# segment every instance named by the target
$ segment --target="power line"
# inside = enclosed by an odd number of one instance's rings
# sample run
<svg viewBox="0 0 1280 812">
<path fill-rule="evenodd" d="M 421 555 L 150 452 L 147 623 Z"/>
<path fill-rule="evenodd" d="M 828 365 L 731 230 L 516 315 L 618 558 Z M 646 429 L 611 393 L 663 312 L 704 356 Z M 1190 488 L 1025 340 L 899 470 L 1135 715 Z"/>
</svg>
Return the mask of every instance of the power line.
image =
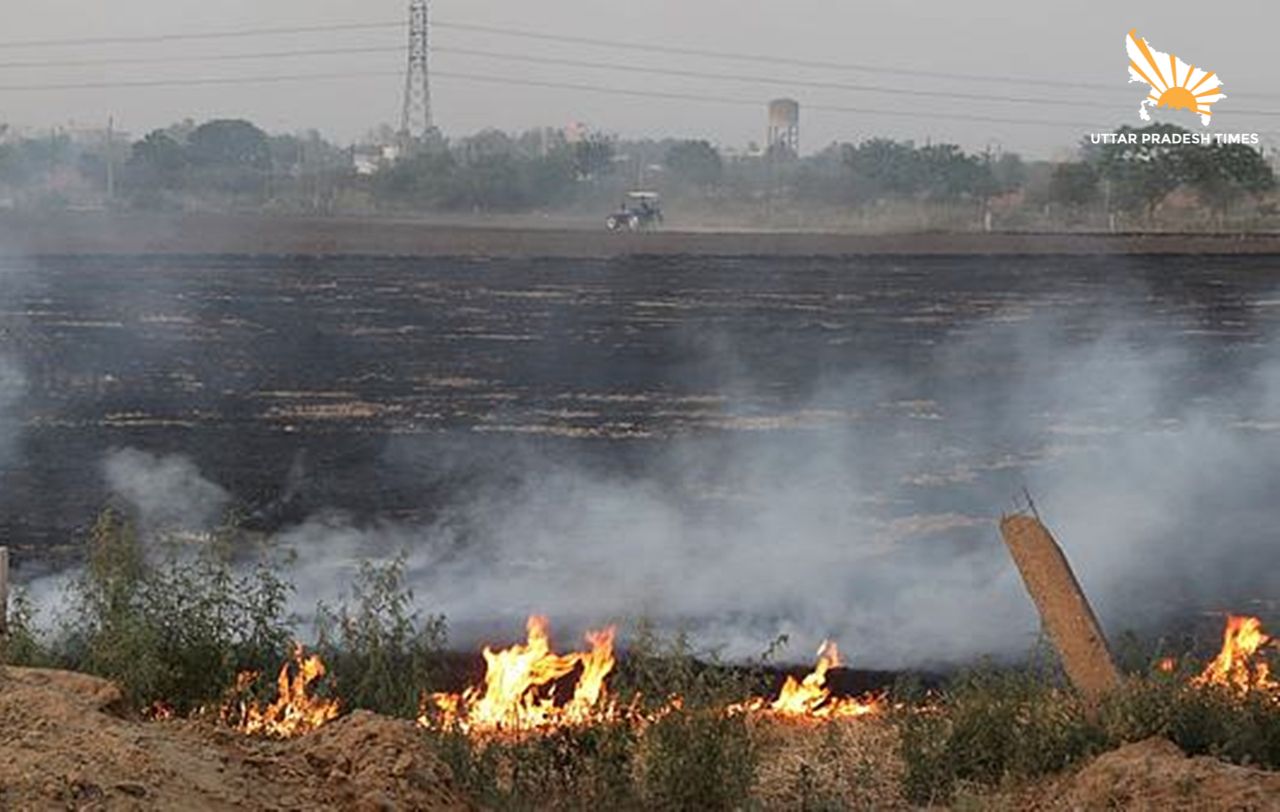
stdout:
<svg viewBox="0 0 1280 812">
<path fill-rule="evenodd" d="M 1043 98 L 1009 96 L 955 92 L 919 90 L 871 85 L 750 75 L 649 67 L 645 67 L 643 73 L 676 77 L 712 79 L 722 81 L 751 82 L 788 87 L 799 87 L 951 99 L 994 101 L 1043 105 L 1050 102 Z M 450 47 L 436 47 L 435 52 L 475 56 L 521 62 L 635 72 L 635 65 L 506 53 Z M 1051 104 L 1060 105 L 1098 107 L 1097 101 L 1064 101 L 1054 99 Z"/>
<path fill-rule="evenodd" d="M 1125 91 L 1114 84 L 1075 82 L 1048 79 L 936 71 L 875 65 L 814 60 L 769 55 L 658 45 L 610 39 L 527 31 L 497 26 L 432 21 L 434 27 L 554 42 L 605 47 L 636 51 L 759 63 L 783 64 L 798 67 L 908 76 L 932 79 L 1084 89 L 1118 94 Z M 1280 98 L 1277 94 L 1248 93 L 1251 98 Z M 646 66 L 643 70 L 654 70 Z"/>
<path fill-rule="evenodd" d="M 935 71 L 804 59 L 767 55 L 648 44 L 629 41 L 528 31 L 495 26 L 434 21 L 433 25 L 440 28 L 565 43 L 587 45 L 674 55 L 704 57 L 735 61 L 766 62 L 802 67 L 903 75 L 922 78 L 987 82 L 1010 84 L 1032 84 L 1059 87 L 1112 91 L 1116 89 L 1113 85 L 1041 79 L 1014 78 L 1003 76 Z"/>
<path fill-rule="evenodd" d="M 177 61 L 232 61 L 338 55 L 355 55 L 405 52 L 404 46 L 309 49 L 210 55 L 179 55 L 168 57 L 113 57 L 109 58 L 14 62 L 0 62 L 0 69 L 89 66 L 123 64 L 165 64 Z M 721 81 L 752 82 L 775 85 L 927 97 L 1037 104 L 1044 104 L 1046 99 L 940 91 L 927 91 L 870 85 L 662 68 L 646 67 L 645 73 L 675 77 L 711 79 Z M 616 63 L 515 54 L 474 49 L 436 46 L 431 48 L 432 53 L 446 53 L 529 63 L 635 72 L 635 66 Z M 1096 102 L 1055 100 L 1054 104 L 1096 107 Z"/>
<path fill-rule="evenodd" d="M 324 25 L 242 29 L 202 32 L 184 32 L 149 35 L 130 35 L 61 39 L 0 41 L 0 49 L 18 49 L 40 47 L 75 46 L 109 44 L 136 44 L 158 42 L 219 39 L 264 36 L 284 34 L 299 34 L 364 30 L 382 30 L 405 27 L 405 21 L 396 22 L 348 23 Z"/>
<path fill-rule="evenodd" d="M 0 85 L 0 92 L 26 92 L 62 90 L 172 87 L 215 85 L 245 85 L 300 81 L 403 76 L 403 71 L 364 71 L 360 72 L 344 71 L 344 72 L 272 75 L 247 77 L 163 79 L 153 80 L 60 83 L 14 85 Z"/>
<path fill-rule="evenodd" d="M 249 77 L 204 77 L 173 79 L 8 85 L 0 85 L 0 92 L 40 92 L 56 90 L 177 87 L 220 85 L 244 85 L 343 79 L 399 77 L 404 73 L 397 71 L 291 74 Z M 514 78 L 510 77 L 445 71 L 432 71 L 435 77 L 482 83 L 571 90 L 621 96 L 703 102 L 759 108 L 759 100 L 732 98 L 712 95 L 628 89 L 608 86 Z M 829 105 L 809 105 L 808 109 L 834 112 L 980 121 L 1002 123 L 1078 126 L 1078 122 L 994 117 L 960 114 L 939 114 Z"/>
<path fill-rule="evenodd" d="M 1098 108 L 1097 101 L 1082 101 L 944 91 L 919 90 L 886 86 L 725 73 L 646 67 L 644 73 L 677 77 L 710 79 L 724 81 L 751 82 L 788 87 L 799 87 L 947 99 L 989 101 L 1026 104 Z M 538 64 L 558 65 L 635 72 L 634 65 L 496 52 L 463 48 L 437 47 L 433 51 Z M 1280 111 L 1269 111 L 1245 109 L 1231 109 L 1232 113 L 1271 116 L 1280 115 Z M 808 109 L 815 109 L 813 104 L 807 104 Z"/>
<path fill-rule="evenodd" d="M 497 26 L 433 20 L 432 27 L 562 43 L 578 44 L 644 52 L 760 63 L 784 64 L 798 67 L 897 75 L 928 79 L 1073 88 L 1116 93 L 1123 92 L 1113 84 L 1064 81 L 1060 80 L 927 70 L 888 66 L 792 58 L 772 55 L 702 49 L 533 31 Z M 239 29 L 204 32 L 181 32 L 150 35 L 131 35 L 59 39 L 0 41 L 0 49 L 106 44 L 133 44 L 347 31 L 405 29 L 406 22 L 396 21 Z M 1255 98 L 1280 98 L 1274 94 L 1248 94 Z"/>
<path fill-rule="evenodd" d="M 433 22 L 436 27 L 542 40 L 672 54 L 909 76 L 1096 89 L 1120 92 L 1115 86 L 904 69 L 655 45 L 598 38 L 563 35 L 465 23 Z M 1038 98 L 900 88 L 873 85 L 741 75 L 646 66 L 643 71 L 658 75 L 910 96 L 1010 103 L 1096 106 L 1094 102 L 1050 100 Z M 0 49 L 50 46 L 156 42 L 358 30 L 404 29 L 404 22 L 373 22 L 128 36 L 0 42 Z M 404 52 L 404 47 L 367 47 L 306 49 L 202 56 L 152 57 L 122 57 L 57 61 L 53 60 L 0 63 L 0 68 L 17 68 L 160 63 L 178 60 L 220 61 Z M 17 91 L 125 88 L 266 83 L 401 75 L 382 72 L 348 72 L 338 73 L 252 77 L 0 85 L 0 91 Z M 651 91 L 637 91 L 588 85 L 452 73 L 455 78 L 518 85 L 616 93 L 622 95 L 726 102 L 719 97 Z M 636 70 L 632 65 L 436 46 L 433 51 L 523 62 L 611 70 Z M 1012 123 L 1051 123 L 1046 121 L 974 115 L 907 112 L 808 104 L 807 109 L 872 113 L 886 115 Z M 1234 110 L 1238 114 L 1280 116 L 1280 111 Z"/>
<path fill-rule="evenodd" d="M 574 90 L 608 94 L 727 104 L 760 108 L 759 99 L 739 99 L 697 94 L 657 91 L 645 91 L 586 84 L 555 82 L 454 72 L 436 71 L 435 76 L 487 83 Z M 818 104 L 805 104 L 807 110 L 932 119 L 946 119 L 1000 123 L 1066 126 L 1080 126 L 1079 121 L 1013 118 L 963 114 L 889 110 L 885 109 Z"/>
<path fill-rule="evenodd" d="M 209 62 L 320 56 L 392 53 L 404 53 L 405 45 L 338 48 L 324 48 L 203 55 L 180 54 L 160 57 L 139 57 L 135 56 L 25 61 L 0 62 L 0 69 L 13 69 L 71 67 L 136 64 L 167 64 L 175 62 Z"/>
<path fill-rule="evenodd" d="M 225 77 L 93 82 L 14 85 L 0 85 L 0 92 L 31 92 L 61 90 L 170 87 L 265 84 L 304 81 L 397 77 L 405 75 L 400 71 L 346 71 L 329 73 L 290 74 L 249 77 Z M 759 100 L 676 92 L 631 89 L 578 83 L 547 81 L 449 71 L 434 71 L 432 76 L 480 83 L 570 90 L 620 96 L 700 102 L 759 108 Z M 942 120 L 956 120 L 1008 124 L 1082 127 L 1080 121 L 1004 117 L 973 114 L 909 111 L 824 104 L 806 104 L 806 109 L 829 112 Z M 1255 111 L 1261 115 L 1280 115 L 1280 111 L 1273 112 Z"/>
<path fill-rule="evenodd" d="M 785 87 L 799 87 L 931 98 L 988 101 L 1006 103 L 1085 107 L 1096 108 L 1097 102 L 959 92 L 920 90 L 887 86 L 663 68 L 647 67 L 645 73 L 675 77 L 709 79 L 719 81 L 750 82 Z M 0 62 L 0 69 L 48 67 L 69 67 L 126 64 L 158 64 L 178 61 L 211 62 L 320 56 L 405 53 L 405 46 L 371 46 L 366 47 L 305 49 L 209 55 L 180 55 L 169 57 L 118 57 L 83 59 L 15 62 Z M 435 53 L 443 53 L 529 63 L 633 72 L 635 66 L 615 63 L 507 53 L 475 49 L 437 46 L 430 49 Z M 1280 115 L 1280 111 L 1232 110 L 1237 114 Z"/>
</svg>

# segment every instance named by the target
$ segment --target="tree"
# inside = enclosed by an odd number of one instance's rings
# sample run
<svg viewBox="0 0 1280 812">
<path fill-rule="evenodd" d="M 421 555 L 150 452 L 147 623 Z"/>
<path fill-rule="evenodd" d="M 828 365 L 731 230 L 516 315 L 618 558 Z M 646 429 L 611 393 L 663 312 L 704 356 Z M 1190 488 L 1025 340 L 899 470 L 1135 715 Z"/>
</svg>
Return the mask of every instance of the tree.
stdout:
<svg viewBox="0 0 1280 812">
<path fill-rule="evenodd" d="M 988 198 L 996 191 L 990 164 L 974 156 L 966 155 L 960 147 L 950 144 L 939 144 L 919 148 L 915 157 L 918 164 L 915 174 L 920 180 L 921 192 L 931 200 L 954 201 L 967 197 Z"/>
<path fill-rule="evenodd" d="M 375 198 L 381 201 L 427 208 L 452 208 L 458 203 L 458 163 L 448 149 L 418 152 L 377 173 L 373 179 L 373 190 Z"/>
<path fill-rule="evenodd" d="M 612 168 L 615 151 L 613 140 L 601 134 L 592 134 L 573 144 L 574 166 L 578 179 L 589 180 L 607 174 Z"/>
<path fill-rule="evenodd" d="M 271 166 L 271 146 L 267 135 L 253 124 L 242 120 L 214 120 L 197 127 L 189 136 L 185 152 L 187 159 L 195 171 L 190 174 L 195 186 L 232 194 L 256 193 L 265 192 L 264 181 L 268 179 Z"/>
<path fill-rule="evenodd" d="M 1049 201 L 1077 211 L 1097 200 L 1099 188 L 1099 173 L 1094 165 L 1086 162 L 1068 162 L 1058 164 L 1054 167 L 1049 186 Z"/>
<path fill-rule="evenodd" d="M 16 185 L 28 184 L 40 177 L 48 177 L 57 167 L 66 165 L 70 162 L 73 152 L 70 136 L 55 132 L 46 137 L 20 139 L 0 151 L 0 181 Z"/>
<path fill-rule="evenodd" d="M 187 162 L 183 146 L 163 131 L 157 129 L 132 145 L 131 155 L 126 165 L 126 172 L 130 184 L 136 187 L 148 186 L 169 189 L 177 188 L 180 184 Z"/>
<path fill-rule="evenodd" d="M 914 145 L 909 142 L 899 142 L 889 139 L 878 138 L 865 141 L 856 146 L 844 145 L 844 162 L 851 174 L 851 180 L 856 198 L 864 202 L 870 202 L 889 197 L 904 197 L 916 194 L 920 187 L 919 168 L 916 159 Z"/>
<path fill-rule="evenodd" d="M 537 205 L 546 205 L 564 201 L 571 198 L 577 178 L 573 152 L 563 143 L 549 151 L 546 155 L 530 158 L 525 168 L 530 203 Z"/>
<path fill-rule="evenodd" d="M 188 141 L 188 155 L 191 162 L 198 166 L 208 166 L 228 169 L 235 168 L 265 169 L 270 166 L 271 152 L 268 135 L 250 122 L 239 120 L 214 120 L 197 127 L 190 135 Z"/>
<path fill-rule="evenodd" d="M 275 171 L 286 174 L 300 174 L 304 163 L 306 148 L 302 139 L 294 135 L 287 134 L 268 137 L 268 147 L 270 159 L 270 165 Z"/>
<path fill-rule="evenodd" d="M 517 152 L 517 146 L 513 139 L 501 130 L 490 128 L 481 131 L 461 141 L 460 148 L 463 163 L 473 165 L 480 164 L 490 160 L 509 157 Z"/>
<path fill-rule="evenodd" d="M 1012 152 L 1002 152 L 996 160 L 991 160 L 989 155 L 985 156 L 985 162 L 989 165 L 995 194 L 1007 194 L 1023 188 L 1027 180 L 1027 169 L 1019 154 Z"/>
<path fill-rule="evenodd" d="M 1161 136 L 1187 133 L 1185 129 L 1169 124 L 1154 124 L 1141 128 L 1122 127 L 1116 132 L 1126 137 L 1123 143 L 1097 145 L 1085 144 L 1086 154 L 1095 165 L 1103 179 L 1111 184 L 1112 205 L 1124 211 L 1141 212 L 1149 222 L 1162 202 L 1187 179 L 1185 155 L 1187 147 L 1172 144 L 1150 143 L 1143 137 L 1147 135 Z M 1136 143 L 1127 143 L 1129 135 L 1135 136 Z"/>
<path fill-rule="evenodd" d="M 668 149 L 664 163 L 672 173 L 692 184 L 704 188 L 712 188 L 719 185 L 723 176 L 723 161 L 719 152 L 706 140 L 690 140 L 676 143 Z"/>
<path fill-rule="evenodd" d="M 984 200 L 1021 186 L 1024 173 L 1020 158 L 1011 154 L 994 161 L 988 156 L 967 155 L 959 146 L 952 144 L 933 144 L 918 148 L 912 143 L 877 138 L 868 140 L 856 146 L 844 145 L 844 163 L 850 170 L 857 198 L 865 202 L 894 197 L 951 202 L 963 199 Z"/>
<path fill-rule="evenodd" d="M 1185 162 L 1186 180 L 1195 189 L 1200 200 L 1207 204 L 1220 221 L 1224 219 L 1231 207 L 1247 196 L 1259 198 L 1276 187 L 1276 182 L 1273 170 L 1260 152 L 1248 146 L 1237 144 L 1216 144 L 1202 147 L 1188 147 Z"/>
</svg>

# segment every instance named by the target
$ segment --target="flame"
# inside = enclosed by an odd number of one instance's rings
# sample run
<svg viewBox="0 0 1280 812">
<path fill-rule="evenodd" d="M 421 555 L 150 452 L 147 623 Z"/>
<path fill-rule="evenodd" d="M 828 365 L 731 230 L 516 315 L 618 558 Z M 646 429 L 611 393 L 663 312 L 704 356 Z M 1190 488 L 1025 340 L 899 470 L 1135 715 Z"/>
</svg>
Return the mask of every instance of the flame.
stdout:
<svg viewBox="0 0 1280 812">
<path fill-rule="evenodd" d="M 817 653 L 818 660 L 814 669 L 801 680 L 789 675 L 775 700 L 766 705 L 766 700 L 759 698 L 732 707 L 731 710 L 764 713 L 784 718 L 799 719 L 807 718 L 818 719 L 859 717 L 880 711 L 881 701 L 875 697 L 853 698 L 834 698 L 826 684 L 827 672 L 841 665 L 838 648 L 834 642 L 828 640 L 823 642 Z"/>
<path fill-rule="evenodd" d="M 642 726 L 684 706 L 683 698 L 673 694 L 659 710 L 641 714 L 638 696 L 630 708 L 620 708 L 608 694 L 606 681 L 615 668 L 615 627 L 586 633 L 589 650 L 560 655 L 551 650 L 547 618 L 533 615 L 527 621 L 526 641 L 501 650 L 483 649 L 486 670 L 483 682 L 460 693 L 436 693 L 425 696 L 418 722 L 421 727 L 454 729 L 469 733 L 514 733 L 625 718 Z M 775 700 L 759 697 L 723 708 L 725 713 L 748 713 L 788 719 L 822 719 L 859 717 L 882 710 L 881 697 L 836 698 L 826 684 L 828 671 L 842 665 L 836 644 L 827 640 L 819 650 L 817 666 L 802 681 L 789 676 Z M 571 696 L 563 702 L 556 697 L 557 684 L 577 671 Z"/>
<path fill-rule="evenodd" d="M 1275 644 L 1276 640 L 1265 633 L 1258 617 L 1229 615 L 1224 630 L 1222 647 L 1218 655 L 1192 683 L 1198 685 L 1216 685 L 1235 689 L 1241 692 L 1258 691 L 1280 691 L 1280 683 L 1271 677 L 1269 664 L 1258 654 L 1264 647 Z"/>
<path fill-rule="evenodd" d="M 1177 664 L 1176 658 L 1167 656 L 1159 660 L 1156 664 L 1155 668 L 1162 673 L 1169 674 L 1173 673 L 1176 670 Z"/>
<path fill-rule="evenodd" d="M 256 702 L 241 705 L 237 728 L 245 734 L 287 738 L 298 736 L 316 729 L 338 716 L 340 704 L 334 699 L 321 698 L 310 695 L 311 686 L 325 676 L 326 669 L 322 660 L 316 655 L 306 656 L 302 645 L 296 645 L 292 659 L 283 663 L 277 679 L 277 699 L 263 709 Z M 253 672 L 243 672 L 237 677 L 236 692 L 243 693 L 259 676 Z"/>
<path fill-rule="evenodd" d="M 613 708 L 607 701 L 606 679 L 615 666 L 614 649 L 615 627 L 590 632 L 585 636 L 591 651 L 557 655 L 551 650 L 548 619 L 539 615 L 528 618 L 526 643 L 495 651 L 487 647 L 482 652 L 487 666 L 483 686 L 474 686 L 459 694 L 436 693 L 426 699 L 418 723 L 426 728 L 438 724 L 446 727 L 478 732 L 517 731 L 585 723 L 609 715 Z M 556 682 L 580 669 L 571 698 L 563 704 L 557 703 L 555 695 Z"/>
</svg>

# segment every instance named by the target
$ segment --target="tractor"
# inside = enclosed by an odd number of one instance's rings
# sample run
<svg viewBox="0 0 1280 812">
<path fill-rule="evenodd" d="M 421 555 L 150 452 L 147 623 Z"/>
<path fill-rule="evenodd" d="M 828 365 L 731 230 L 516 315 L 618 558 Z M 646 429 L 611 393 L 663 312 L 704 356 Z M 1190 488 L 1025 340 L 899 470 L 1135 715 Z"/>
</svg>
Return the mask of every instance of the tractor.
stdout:
<svg viewBox="0 0 1280 812">
<path fill-rule="evenodd" d="M 634 191 L 627 194 L 627 200 L 622 203 L 617 211 L 606 217 L 606 226 L 611 231 L 643 231 L 655 229 L 664 222 L 658 193 L 643 191 Z"/>
</svg>

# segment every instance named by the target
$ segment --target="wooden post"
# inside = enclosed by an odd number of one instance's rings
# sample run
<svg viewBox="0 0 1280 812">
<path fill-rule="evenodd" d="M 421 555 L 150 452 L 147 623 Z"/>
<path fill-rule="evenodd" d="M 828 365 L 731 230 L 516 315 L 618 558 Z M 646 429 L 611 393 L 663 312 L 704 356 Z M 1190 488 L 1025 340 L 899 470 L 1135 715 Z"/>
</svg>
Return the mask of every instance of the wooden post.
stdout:
<svg viewBox="0 0 1280 812">
<path fill-rule="evenodd" d="M 1093 704 L 1116 687 L 1120 680 L 1105 638 L 1087 599 L 1061 549 L 1049 532 L 1037 518 L 1024 514 L 1003 517 L 1000 525 L 1001 533 L 1041 617 L 1044 628 L 1059 654 L 1064 668 L 1073 685 Z"/>
<path fill-rule="evenodd" d="M 8 636 L 8 590 L 9 556 L 8 549 L 0 546 L 0 637 Z"/>
</svg>

